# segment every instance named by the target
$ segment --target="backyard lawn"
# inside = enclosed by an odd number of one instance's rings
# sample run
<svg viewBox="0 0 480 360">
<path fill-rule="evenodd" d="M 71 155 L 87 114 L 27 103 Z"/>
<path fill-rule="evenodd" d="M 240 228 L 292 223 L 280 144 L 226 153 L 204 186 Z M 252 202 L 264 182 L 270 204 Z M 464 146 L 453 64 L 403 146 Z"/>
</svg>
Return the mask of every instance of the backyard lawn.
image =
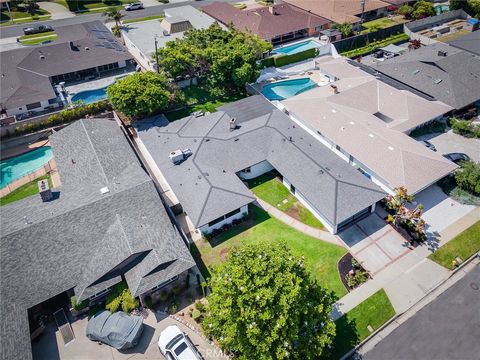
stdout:
<svg viewBox="0 0 480 360">
<path fill-rule="evenodd" d="M 367 33 L 390 27 L 396 25 L 397 23 L 387 17 L 383 17 L 385 18 L 376 19 L 368 22 L 363 23 L 362 26 L 366 29 L 361 31 L 361 33 Z"/>
<path fill-rule="evenodd" d="M 373 331 L 377 329 L 396 314 L 384 290 L 381 289 L 340 318 L 335 321 L 336 325 L 336 335 L 333 343 L 332 356 L 328 359 L 338 359 L 371 334 L 368 328 L 369 325 Z"/>
<path fill-rule="evenodd" d="M 3 9 L 0 13 L 0 21 L 2 25 L 7 25 L 12 24 L 12 17 L 15 23 L 30 22 L 36 20 L 46 20 L 50 18 L 50 14 L 48 11 L 41 9 L 36 9 L 34 16 L 26 11 L 19 9 L 15 9 L 11 11 L 11 18 L 9 13 L 7 9 Z"/>
<path fill-rule="evenodd" d="M 254 243 L 266 238 L 271 239 L 283 240 L 290 246 L 293 253 L 299 256 L 304 256 L 306 267 L 312 275 L 320 284 L 333 291 L 339 298 L 348 293 L 341 281 L 337 268 L 337 262 L 347 252 L 343 248 L 308 236 L 271 217 L 265 211 L 252 204 L 249 208 L 249 218 L 244 222 L 224 232 L 210 240 L 201 240 L 192 245 L 192 252 L 205 276 L 209 276 L 209 268 L 225 260 L 229 251 L 234 247 L 238 247 L 245 243 Z"/>
<path fill-rule="evenodd" d="M 306 208 L 299 202 L 295 196 L 291 194 L 289 190 L 281 183 L 274 172 L 270 172 L 248 181 L 249 187 L 255 195 L 266 202 L 309 226 L 321 229 L 324 229 L 323 224 Z"/>
<path fill-rule="evenodd" d="M 243 98 L 247 96 L 245 93 L 230 94 L 223 97 L 217 97 L 211 94 L 207 88 L 203 86 L 193 85 L 183 89 L 182 91 L 185 97 L 185 102 L 186 106 L 183 108 L 165 113 L 165 114 L 169 121 L 177 120 L 190 115 L 194 112 L 199 111 L 209 112 L 211 113 L 216 111 L 218 107 L 223 105 Z"/>
<path fill-rule="evenodd" d="M 51 179 L 49 174 L 43 176 L 38 178 L 33 181 L 23 185 L 7 195 L 1 198 L 0 199 L 0 206 L 2 206 L 22 199 L 29 196 L 32 196 L 38 193 L 38 189 L 37 182 L 44 179 L 48 179 L 50 187 L 52 187 Z"/>
<path fill-rule="evenodd" d="M 456 257 L 460 257 L 464 261 L 476 252 L 480 250 L 480 220 L 473 225 L 458 235 L 429 256 L 430 259 L 449 269 L 452 269 L 452 262 Z"/>
</svg>

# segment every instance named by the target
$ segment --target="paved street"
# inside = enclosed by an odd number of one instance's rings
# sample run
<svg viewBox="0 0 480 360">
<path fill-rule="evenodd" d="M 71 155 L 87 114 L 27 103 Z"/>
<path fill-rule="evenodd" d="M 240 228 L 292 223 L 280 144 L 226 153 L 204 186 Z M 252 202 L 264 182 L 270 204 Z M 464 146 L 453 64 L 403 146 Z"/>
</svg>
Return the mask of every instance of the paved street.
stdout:
<svg viewBox="0 0 480 360">
<path fill-rule="evenodd" d="M 460 360 L 479 359 L 480 349 L 480 313 L 479 309 L 480 299 L 480 266 L 478 265 L 462 279 L 447 290 L 431 303 L 417 312 L 414 316 L 401 325 L 362 357 L 363 360 L 412 360 L 416 359 L 429 360 Z"/>
<path fill-rule="evenodd" d="M 125 15 L 125 19 L 129 19 L 140 18 L 152 15 L 161 14 L 165 9 L 188 5 L 191 5 L 198 8 L 207 5 L 216 1 L 231 3 L 235 3 L 238 1 L 232 0 L 215 0 L 193 1 L 176 1 L 172 3 L 165 4 L 147 7 L 145 9 L 127 12 L 123 11 Z M 38 21 L 34 24 L 43 24 L 50 25 L 55 28 L 55 27 L 71 25 L 97 20 L 105 21 L 105 17 L 100 13 L 79 15 L 73 17 L 56 20 Z M 23 28 L 32 23 L 21 23 L 23 24 L 1 27 L 0 38 L 6 38 L 19 36 L 23 35 Z"/>
</svg>

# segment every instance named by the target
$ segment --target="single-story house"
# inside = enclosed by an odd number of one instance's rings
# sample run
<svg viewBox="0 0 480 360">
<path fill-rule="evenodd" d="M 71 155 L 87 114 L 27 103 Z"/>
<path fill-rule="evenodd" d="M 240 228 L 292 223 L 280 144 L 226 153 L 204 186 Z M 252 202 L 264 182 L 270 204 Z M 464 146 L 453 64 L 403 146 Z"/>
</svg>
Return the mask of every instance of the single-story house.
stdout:
<svg viewBox="0 0 480 360">
<path fill-rule="evenodd" d="M 192 6 L 188 5 L 164 10 L 165 18 L 160 21 L 158 19 L 128 24 L 122 28 L 122 35 L 124 39 L 126 47 L 140 65 L 145 69 L 156 71 L 156 66 L 154 56 L 156 47 L 160 48 L 164 47 L 167 42 L 183 38 L 184 32 L 189 29 L 206 29 L 217 21 L 206 14 L 201 12 Z"/>
<path fill-rule="evenodd" d="M 363 17 L 364 21 L 367 21 L 386 16 L 391 5 L 387 2 L 379 0 L 363 0 L 364 5 L 362 8 L 362 0 L 323 0 L 319 1 L 305 0 L 286 0 L 287 3 L 316 15 L 320 16 L 338 24 L 350 23 L 356 28 L 360 26 L 363 7 Z"/>
<path fill-rule="evenodd" d="M 441 43 L 435 43 L 387 60 L 372 65 L 373 69 L 384 75 L 432 97 L 448 105 L 457 110 L 464 108 L 480 100 L 480 58 L 472 54 L 452 46 Z"/>
<path fill-rule="evenodd" d="M 407 135 L 410 130 L 439 118 L 453 108 L 438 101 L 431 101 L 405 90 L 396 88 L 391 83 L 387 84 L 361 69 L 357 63 L 345 58 L 335 58 L 331 56 L 324 56 L 316 59 L 318 69 L 335 81 L 329 86 L 317 87 L 282 101 L 280 106 L 293 120 L 346 161 L 363 173 L 387 192 L 392 193 L 394 188 L 404 186 L 412 195 L 426 188 L 453 171 L 457 166 Z"/>
<path fill-rule="evenodd" d="M 5 360 L 32 359 L 30 335 L 36 328 L 39 315 L 51 315 L 53 311 L 66 307 L 70 296 L 75 295 L 78 302 L 85 300 L 92 304 L 104 299 L 111 287 L 122 280 L 126 282 L 133 296 L 142 297 L 181 277 L 182 285 L 188 272 L 195 264 L 184 239 L 168 214 L 152 180 L 143 168 L 127 138 L 115 120 L 111 119 L 80 120 L 53 134 L 50 139 L 61 184 L 52 190 L 50 200 L 44 202 L 38 194 L 1 207 L 0 298 L 0 312 L 2 320 L 0 330 L 0 359 Z"/>
<path fill-rule="evenodd" d="M 474 31 L 448 42 L 449 45 L 468 52 L 478 56 L 480 56 L 480 30 L 476 30 L 478 31 Z"/>
<path fill-rule="evenodd" d="M 2 80 L 1 78 L 0 104 L 2 112 L 8 116 L 24 114 L 29 111 L 38 112 L 55 108 L 64 105 L 64 100 L 54 86 L 62 82 L 77 81 L 85 78 L 94 77 L 111 70 L 126 67 L 132 57 L 105 26 L 101 21 L 85 23 L 55 28 L 59 38 L 50 44 L 24 47 L 7 51 L 0 53 Z"/>
<path fill-rule="evenodd" d="M 153 173 L 158 173 L 159 183 L 163 184 L 162 192 L 171 199 L 170 205 L 180 213 L 185 213 L 190 222 L 190 230 L 208 233 L 248 213 L 248 205 L 255 201 L 255 197 L 242 180 L 254 178 L 274 169 L 280 173 L 284 184 L 331 232 L 336 233 L 374 210 L 375 204 L 385 196 L 385 192 L 341 159 L 290 119 L 261 95 L 256 95 L 220 107 L 217 112 L 203 116 L 193 115 L 170 123 L 162 116 L 135 123 L 136 141 L 143 155 L 154 168 Z"/>
<path fill-rule="evenodd" d="M 330 26 L 330 21 L 322 17 L 297 8 L 286 3 L 269 6 L 243 10 L 237 8 L 231 4 L 218 2 L 203 6 L 202 11 L 214 18 L 225 25 L 233 25 L 238 31 L 248 31 L 271 43 L 272 45 L 276 45 L 296 39 L 318 35 L 319 31 Z"/>
</svg>

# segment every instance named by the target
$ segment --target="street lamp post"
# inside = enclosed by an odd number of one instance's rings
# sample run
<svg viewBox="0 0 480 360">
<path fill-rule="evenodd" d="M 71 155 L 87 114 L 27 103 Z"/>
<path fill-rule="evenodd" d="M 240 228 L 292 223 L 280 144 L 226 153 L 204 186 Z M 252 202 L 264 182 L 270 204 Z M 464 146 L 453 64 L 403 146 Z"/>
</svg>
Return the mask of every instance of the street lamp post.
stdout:
<svg viewBox="0 0 480 360">
<path fill-rule="evenodd" d="M 158 56 L 158 49 L 157 36 L 156 34 L 154 38 L 155 44 L 155 55 L 156 65 L 156 69 L 157 73 L 159 73 Z"/>
<path fill-rule="evenodd" d="M 361 24 L 363 24 L 364 20 L 365 3 L 365 1 L 367 0 L 360 0 L 361 8 L 362 9 L 361 16 Z"/>
</svg>

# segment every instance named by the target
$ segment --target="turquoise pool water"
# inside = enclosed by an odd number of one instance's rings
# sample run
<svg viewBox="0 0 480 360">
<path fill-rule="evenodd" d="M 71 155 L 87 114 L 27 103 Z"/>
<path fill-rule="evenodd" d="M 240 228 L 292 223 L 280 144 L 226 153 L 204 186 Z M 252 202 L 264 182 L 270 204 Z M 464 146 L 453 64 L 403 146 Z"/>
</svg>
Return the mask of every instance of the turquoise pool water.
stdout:
<svg viewBox="0 0 480 360">
<path fill-rule="evenodd" d="M 298 79 L 286 80 L 265 85 L 262 89 L 262 93 L 267 99 L 272 100 L 283 100 L 290 97 L 294 96 L 300 93 L 318 86 L 318 85 L 309 78 L 302 78 Z"/>
<path fill-rule="evenodd" d="M 48 145 L 29 152 L 0 162 L 0 167 L 1 177 L 0 188 L 4 187 L 10 183 L 40 168 L 48 162 L 53 156 L 52 150 Z"/>
<path fill-rule="evenodd" d="M 321 47 L 320 43 L 317 42 L 313 40 L 309 40 L 307 41 L 306 41 L 294 44 L 276 49 L 273 50 L 272 53 L 291 55 L 297 53 L 310 49 L 315 48 Z"/>
<path fill-rule="evenodd" d="M 437 15 L 441 15 L 439 14 L 450 11 L 450 6 L 448 5 L 436 5 L 438 6 L 434 6 L 434 8 L 436 12 Z"/>
<path fill-rule="evenodd" d="M 106 87 L 103 88 L 101 88 L 92 90 L 88 90 L 80 92 L 74 95 L 71 100 L 73 102 L 77 101 L 81 101 L 86 104 L 88 104 L 107 99 Z"/>
</svg>

